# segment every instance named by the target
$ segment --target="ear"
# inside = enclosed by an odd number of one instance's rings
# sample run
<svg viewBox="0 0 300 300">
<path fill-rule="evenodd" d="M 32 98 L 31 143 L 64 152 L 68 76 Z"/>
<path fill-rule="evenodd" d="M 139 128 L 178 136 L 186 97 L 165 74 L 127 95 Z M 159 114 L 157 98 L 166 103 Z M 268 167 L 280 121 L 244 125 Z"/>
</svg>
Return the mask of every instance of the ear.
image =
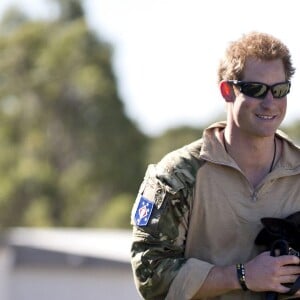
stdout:
<svg viewBox="0 0 300 300">
<path fill-rule="evenodd" d="M 224 81 L 221 81 L 219 86 L 220 88 L 221 93 L 226 102 L 233 102 L 235 98 L 235 96 L 232 85 L 226 81 L 222 80 Z"/>
</svg>

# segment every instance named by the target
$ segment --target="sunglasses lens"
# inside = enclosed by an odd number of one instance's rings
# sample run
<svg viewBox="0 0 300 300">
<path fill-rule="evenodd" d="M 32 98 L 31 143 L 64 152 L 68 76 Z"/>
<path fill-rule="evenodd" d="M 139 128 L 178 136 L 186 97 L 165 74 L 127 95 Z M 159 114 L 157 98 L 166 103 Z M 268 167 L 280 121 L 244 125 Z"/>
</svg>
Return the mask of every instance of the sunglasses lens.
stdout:
<svg viewBox="0 0 300 300">
<path fill-rule="evenodd" d="M 270 88 L 270 90 L 274 98 L 278 98 L 279 99 L 285 97 L 290 91 L 290 86 L 291 86 L 289 81 L 278 83 L 271 86 L 268 85 L 263 83 L 255 82 L 251 82 L 232 80 L 227 81 L 230 82 L 235 85 L 239 87 L 240 92 L 247 96 L 254 98 L 263 99 L 265 98 Z"/>
<path fill-rule="evenodd" d="M 289 93 L 290 87 L 289 83 L 281 83 L 272 87 L 272 93 L 274 98 L 281 98 L 285 96 Z"/>
<path fill-rule="evenodd" d="M 243 84 L 241 92 L 250 97 L 258 98 L 262 98 L 266 95 L 268 88 L 266 85 L 257 83 L 247 83 Z"/>
</svg>

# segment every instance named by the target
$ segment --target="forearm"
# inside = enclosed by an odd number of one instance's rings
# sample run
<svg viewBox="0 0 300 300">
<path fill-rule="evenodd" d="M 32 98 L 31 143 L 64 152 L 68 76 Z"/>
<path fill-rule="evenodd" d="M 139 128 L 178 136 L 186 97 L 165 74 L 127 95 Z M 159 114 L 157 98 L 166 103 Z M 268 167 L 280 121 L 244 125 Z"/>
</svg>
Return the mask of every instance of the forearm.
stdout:
<svg viewBox="0 0 300 300">
<path fill-rule="evenodd" d="M 225 294 L 232 291 L 242 289 L 238 281 L 236 272 L 236 268 L 233 264 L 232 266 L 222 267 L 215 266 L 211 269 L 202 285 L 198 291 L 193 298 L 194 299 L 204 298 L 209 297 L 214 297 Z"/>
<path fill-rule="evenodd" d="M 290 283 L 294 283 L 300 274 L 299 259 L 298 257 L 291 255 L 286 255 L 277 257 L 273 257 L 266 251 L 253 258 L 253 259 L 245 264 L 246 275 L 245 278 L 247 288 L 253 293 L 271 291 L 279 293 L 287 293 L 290 289 L 283 284 Z M 207 275 L 197 292 L 191 299 L 198 299 L 214 297 L 231 292 L 241 290 L 242 289 L 237 276 L 236 265 L 225 267 L 218 267 L 214 266 Z"/>
</svg>

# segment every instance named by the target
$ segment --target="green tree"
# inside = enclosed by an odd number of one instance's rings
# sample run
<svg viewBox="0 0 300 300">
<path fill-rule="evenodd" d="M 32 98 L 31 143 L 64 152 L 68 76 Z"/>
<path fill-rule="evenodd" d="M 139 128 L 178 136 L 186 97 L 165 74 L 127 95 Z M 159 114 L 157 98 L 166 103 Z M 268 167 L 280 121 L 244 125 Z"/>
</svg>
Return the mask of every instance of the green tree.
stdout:
<svg viewBox="0 0 300 300">
<path fill-rule="evenodd" d="M 137 187 L 137 183 L 144 171 L 144 152 L 148 140 L 125 114 L 123 104 L 118 94 L 115 76 L 111 66 L 112 47 L 100 39 L 88 28 L 81 10 L 79 1 L 56 1 L 62 4 L 61 15 L 54 21 L 28 21 L 19 26 L 9 26 L 9 30 L 5 31 L 5 24 L 18 24 L 6 17 L 2 27 L 0 39 L 0 161 L 0 226 L 33 226 L 37 225 L 58 226 L 84 226 L 93 222 L 109 200 L 122 193 L 135 194 Z M 21 20 L 14 14 L 15 21 Z"/>
<path fill-rule="evenodd" d="M 157 163 L 163 156 L 169 152 L 179 148 L 196 140 L 200 138 L 202 134 L 203 130 L 202 128 L 197 128 L 186 126 L 180 126 L 182 127 L 172 128 L 167 130 L 159 136 L 152 138 L 149 143 L 147 159 L 146 163 Z"/>
<path fill-rule="evenodd" d="M 282 129 L 287 135 L 297 143 L 300 144 L 300 120 L 298 120 L 287 126 L 284 126 Z"/>
</svg>

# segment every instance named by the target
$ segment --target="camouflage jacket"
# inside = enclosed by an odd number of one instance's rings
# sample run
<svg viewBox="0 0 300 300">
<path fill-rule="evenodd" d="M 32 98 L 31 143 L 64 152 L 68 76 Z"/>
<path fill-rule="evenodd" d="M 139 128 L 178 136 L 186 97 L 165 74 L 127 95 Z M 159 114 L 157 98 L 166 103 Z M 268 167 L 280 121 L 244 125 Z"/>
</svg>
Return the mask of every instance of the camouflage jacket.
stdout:
<svg viewBox="0 0 300 300">
<path fill-rule="evenodd" d="M 300 209 L 300 149 L 279 133 L 276 135 L 282 142 L 283 155 L 272 172 L 254 189 L 233 160 L 225 151 L 220 135 L 224 128 L 225 123 L 217 123 L 205 130 L 201 139 L 166 155 L 158 164 L 149 166 L 132 211 L 133 236 L 132 249 L 132 265 L 136 285 L 144 299 L 191 299 L 201 286 L 213 265 L 227 265 L 246 262 L 263 250 L 256 247 L 253 242 L 261 227 L 260 218 L 266 216 L 285 216 Z M 264 299 L 262 294 L 241 291 L 230 293 L 215 299 Z"/>
</svg>

